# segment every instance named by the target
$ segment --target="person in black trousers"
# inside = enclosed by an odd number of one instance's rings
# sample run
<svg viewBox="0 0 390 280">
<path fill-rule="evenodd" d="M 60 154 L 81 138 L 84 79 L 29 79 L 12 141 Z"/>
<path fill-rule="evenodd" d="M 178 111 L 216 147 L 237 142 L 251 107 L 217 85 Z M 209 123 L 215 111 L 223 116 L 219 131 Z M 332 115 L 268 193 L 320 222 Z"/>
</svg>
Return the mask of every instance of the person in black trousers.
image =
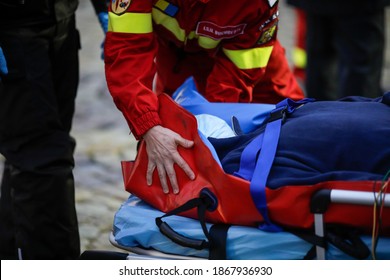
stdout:
<svg viewBox="0 0 390 280">
<path fill-rule="evenodd" d="M 0 259 L 77 259 L 80 254 L 80 242 L 75 204 L 73 170 L 75 141 L 70 134 L 79 78 L 79 65 L 78 54 L 80 47 L 80 40 L 75 20 L 75 14 L 78 4 L 78 0 L 0 0 L 0 152 L 5 159 L 3 176 L 1 186 L 0 209 Z M 93 0 L 94 7 L 102 27 L 106 29 L 107 6 L 105 0 Z"/>
<path fill-rule="evenodd" d="M 295 7 L 302 9 L 306 12 L 307 23 L 306 46 L 307 57 L 306 74 L 306 96 L 322 100 L 335 100 L 347 96 L 357 95 L 374 98 L 382 95 L 381 81 L 383 68 L 385 40 L 385 7 L 390 5 L 390 0 L 374 0 L 370 1 L 362 0 L 287 0 L 287 3 Z"/>
</svg>

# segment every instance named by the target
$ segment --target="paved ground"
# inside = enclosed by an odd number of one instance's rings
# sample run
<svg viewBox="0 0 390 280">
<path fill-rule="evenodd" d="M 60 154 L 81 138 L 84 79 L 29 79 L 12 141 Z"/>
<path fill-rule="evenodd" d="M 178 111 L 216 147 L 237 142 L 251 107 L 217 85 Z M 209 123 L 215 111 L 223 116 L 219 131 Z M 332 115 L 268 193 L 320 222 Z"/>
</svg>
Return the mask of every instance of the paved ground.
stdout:
<svg viewBox="0 0 390 280">
<path fill-rule="evenodd" d="M 129 196 L 124 190 L 122 182 L 120 164 L 121 160 L 127 160 L 135 158 L 135 140 L 129 133 L 127 126 L 122 116 L 113 104 L 111 97 L 107 91 L 104 74 L 103 62 L 100 58 L 100 44 L 104 37 L 89 1 L 81 1 L 77 16 L 82 39 L 81 62 L 81 78 L 77 103 L 77 109 L 74 121 L 73 133 L 78 143 L 75 156 L 76 160 L 76 166 L 75 170 L 77 207 L 82 245 L 82 250 L 91 249 L 111 250 L 115 249 L 108 241 L 108 236 L 111 228 L 114 215 L 121 203 Z M 290 61 L 291 49 L 294 38 L 294 12 L 281 1 L 280 14 L 281 19 L 279 37 L 286 50 L 286 55 Z M 388 43 L 383 84 L 386 89 L 390 91 L 390 28 L 388 28 Z M 388 10 L 388 26 L 390 26 L 390 10 Z"/>
</svg>

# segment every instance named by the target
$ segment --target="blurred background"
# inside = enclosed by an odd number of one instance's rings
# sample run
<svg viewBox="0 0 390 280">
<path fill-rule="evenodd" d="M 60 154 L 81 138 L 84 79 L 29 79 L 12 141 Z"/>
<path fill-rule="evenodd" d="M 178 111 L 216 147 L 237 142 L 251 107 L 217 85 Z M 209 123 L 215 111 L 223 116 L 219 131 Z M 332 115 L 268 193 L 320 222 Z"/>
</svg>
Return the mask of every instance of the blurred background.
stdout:
<svg viewBox="0 0 390 280">
<path fill-rule="evenodd" d="M 122 115 L 115 106 L 107 89 L 104 73 L 104 64 L 101 58 L 101 46 L 104 36 L 90 2 L 86 0 L 81 0 L 77 13 L 77 21 L 81 36 L 82 48 L 80 54 L 80 82 L 72 133 L 77 141 L 75 157 L 76 165 L 74 172 L 76 183 L 76 204 L 80 226 L 81 244 L 81 250 L 117 250 L 108 241 L 115 213 L 122 203 L 129 195 L 124 189 L 123 185 L 120 162 L 124 160 L 131 160 L 135 158 L 136 150 L 136 143 L 133 136 L 129 134 L 129 129 Z M 280 20 L 278 37 L 286 50 L 286 55 L 291 65 L 291 53 L 294 40 L 295 15 L 293 9 L 285 4 L 285 1 L 280 1 Z M 390 9 L 387 9 L 387 42 L 385 68 L 382 85 L 385 90 L 390 91 Z M 0 155 L 0 168 L 3 160 Z"/>
</svg>

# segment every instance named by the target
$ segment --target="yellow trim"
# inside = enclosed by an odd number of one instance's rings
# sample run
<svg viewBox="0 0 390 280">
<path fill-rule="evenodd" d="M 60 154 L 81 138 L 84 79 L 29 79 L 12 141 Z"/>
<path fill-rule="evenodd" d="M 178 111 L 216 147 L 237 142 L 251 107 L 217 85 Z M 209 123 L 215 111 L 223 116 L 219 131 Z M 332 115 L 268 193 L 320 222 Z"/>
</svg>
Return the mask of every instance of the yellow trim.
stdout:
<svg viewBox="0 0 390 280">
<path fill-rule="evenodd" d="M 121 15 L 117 15 L 109 11 L 109 20 L 108 31 L 124 33 L 129 33 L 142 34 L 149 33 L 153 32 L 152 21 L 152 17 L 151 13 L 126 13 Z"/>
<path fill-rule="evenodd" d="M 156 8 L 153 8 L 152 13 L 154 22 L 159 25 L 162 25 L 167 29 L 174 34 L 177 39 L 183 42 L 184 42 L 186 37 L 185 32 L 185 30 L 180 28 L 178 21 L 176 19 L 169 16 L 165 14 Z"/>
<path fill-rule="evenodd" d="M 274 46 L 270 46 L 266 47 L 256 48 L 241 50 L 234 50 L 222 49 L 225 54 L 238 68 L 243 70 L 248 69 L 260 68 L 265 67 L 268 63 L 271 54 Z"/>
<path fill-rule="evenodd" d="M 307 58 L 305 49 L 299 48 L 297 47 L 293 49 L 292 56 L 293 63 L 295 67 L 302 68 L 302 69 L 306 68 Z"/>
<path fill-rule="evenodd" d="M 180 27 L 178 21 L 174 18 L 166 14 L 159 10 L 160 9 L 163 9 L 163 5 L 165 1 L 160 0 L 156 5 L 159 9 L 153 8 L 152 13 L 153 19 L 156 24 L 161 25 L 172 33 L 177 39 L 185 44 L 187 39 L 194 39 L 198 38 L 198 42 L 200 46 L 206 49 L 213 49 L 218 45 L 220 41 L 216 40 L 206 37 L 202 36 L 198 36 L 195 31 L 191 31 L 186 37 L 186 31 Z"/>
<path fill-rule="evenodd" d="M 203 36 L 199 36 L 198 41 L 199 45 L 204 48 L 207 49 L 213 49 L 217 47 L 217 46 L 220 42 L 220 40 L 215 40 L 208 37 Z"/>
<path fill-rule="evenodd" d="M 188 37 L 186 38 L 191 40 L 199 37 L 196 33 L 195 31 L 191 31 L 187 36 Z"/>
</svg>

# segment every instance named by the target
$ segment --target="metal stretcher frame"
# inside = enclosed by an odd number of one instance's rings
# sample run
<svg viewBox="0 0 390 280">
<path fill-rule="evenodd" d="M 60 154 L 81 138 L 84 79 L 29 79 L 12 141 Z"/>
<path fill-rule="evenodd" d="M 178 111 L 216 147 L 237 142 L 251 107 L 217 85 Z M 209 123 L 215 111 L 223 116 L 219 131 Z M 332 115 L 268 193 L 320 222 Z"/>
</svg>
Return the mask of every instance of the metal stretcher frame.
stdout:
<svg viewBox="0 0 390 280">
<path fill-rule="evenodd" d="M 314 216 L 314 224 L 315 234 L 320 237 L 325 237 L 326 226 L 324 223 L 324 217 L 329 206 L 333 203 L 349 204 L 374 206 L 376 201 L 381 200 L 381 204 L 385 207 L 390 207 L 390 200 L 385 200 L 385 194 L 369 192 L 340 190 L 322 189 L 314 194 L 311 200 L 310 209 Z M 117 248 L 125 251 L 129 253 L 122 253 L 103 251 L 87 251 L 83 253 L 82 258 L 85 259 L 112 259 L 135 260 L 150 260 L 157 259 L 180 260 L 200 260 L 203 258 L 197 257 L 163 253 L 154 249 L 148 249 L 137 247 L 126 247 L 122 246 L 116 242 L 114 235 L 110 232 L 109 240 L 112 245 Z M 326 249 L 316 245 L 317 260 L 326 260 Z"/>
<path fill-rule="evenodd" d="M 333 203 L 350 204 L 363 205 L 374 206 L 375 200 L 379 198 L 383 199 L 382 204 L 386 207 L 390 207 L 390 200 L 385 200 L 384 194 L 368 192 L 359 191 L 337 190 L 322 189 L 317 192 L 313 196 L 311 200 L 311 211 L 314 215 L 314 224 L 315 234 L 320 237 L 324 237 L 326 229 L 324 222 L 324 216 L 329 205 Z M 325 248 L 316 245 L 316 249 L 317 259 L 325 260 Z"/>
</svg>

